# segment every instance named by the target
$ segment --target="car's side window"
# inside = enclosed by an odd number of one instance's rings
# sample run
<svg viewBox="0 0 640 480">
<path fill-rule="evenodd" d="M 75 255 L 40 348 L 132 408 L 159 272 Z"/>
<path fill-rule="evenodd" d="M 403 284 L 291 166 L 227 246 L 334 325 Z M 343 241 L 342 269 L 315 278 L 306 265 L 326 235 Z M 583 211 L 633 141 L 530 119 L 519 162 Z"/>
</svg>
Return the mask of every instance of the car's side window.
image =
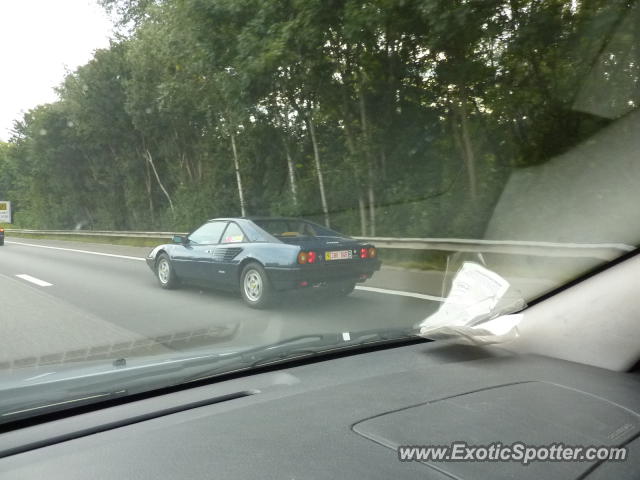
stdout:
<svg viewBox="0 0 640 480">
<path fill-rule="evenodd" d="M 230 222 L 227 228 L 222 237 L 222 243 L 241 243 L 247 241 L 246 237 L 240 227 L 236 223 Z"/>
<path fill-rule="evenodd" d="M 227 222 L 208 222 L 189 235 L 189 240 L 197 244 L 202 244 L 206 245 L 219 243 L 222 233 L 227 225 Z"/>
</svg>

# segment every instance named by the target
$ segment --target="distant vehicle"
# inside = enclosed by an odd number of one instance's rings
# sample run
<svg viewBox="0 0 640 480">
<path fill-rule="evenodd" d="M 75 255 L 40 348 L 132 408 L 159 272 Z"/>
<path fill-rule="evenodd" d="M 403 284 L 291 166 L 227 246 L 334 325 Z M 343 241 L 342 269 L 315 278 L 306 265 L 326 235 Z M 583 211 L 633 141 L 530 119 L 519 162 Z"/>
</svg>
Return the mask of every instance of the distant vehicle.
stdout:
<svg viewBox="0 0 640 480">
<path fill-rule="evenodd" d="M 5 233 L 4 232 L 4 228 L 0 228 L 0 246 L 3 246 L 4 244 Z"/>
<path fill-rule="evenodd" d="M 168 289 L 178 286 L 180 282 L 200 284 L 240 292 L 244 301 L 252 308 L 265 308 L 272 304 L 281 291 L 319 287 L 336 296 L 350 295 L 357 283 L 369 279 L 381 266 L 375 246 L 349 237 L 306 220 L 287 218 L 222 218 L 210 220 L 187 236 L 174 236 L 171 244 L 160 245 L 152 250 L 146 258 L 147 264 L 155 274 L 161 287 Z"/>
</svg>

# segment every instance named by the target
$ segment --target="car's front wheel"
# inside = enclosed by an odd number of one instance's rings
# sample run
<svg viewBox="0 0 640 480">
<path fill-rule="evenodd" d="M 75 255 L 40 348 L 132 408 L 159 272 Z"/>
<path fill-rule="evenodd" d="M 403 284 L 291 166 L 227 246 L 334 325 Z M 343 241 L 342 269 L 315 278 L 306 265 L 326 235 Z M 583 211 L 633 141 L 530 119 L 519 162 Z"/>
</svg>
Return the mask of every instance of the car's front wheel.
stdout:
<svg viewBox="0 0 640 480">
<path fill-rule="evenodd" d="M 272 305 L 276 295 L 270 283 L 266 272 L 262 266 L 255 262 L 250 262 L 242 270 L 240 277 L 240 289 L 242 297 L 246 304 L 252 308 L 261 309 L 266 308 Z"/>
<path fill-rule="evenodd" d="M 165 289 L 172 289 L 178 287 L 178 279 L 172 266 L 169 258 L 167 254 L 163 253 L 158 256 L 156 263 L 156 277 L 161 287 Z"/>
</svg>

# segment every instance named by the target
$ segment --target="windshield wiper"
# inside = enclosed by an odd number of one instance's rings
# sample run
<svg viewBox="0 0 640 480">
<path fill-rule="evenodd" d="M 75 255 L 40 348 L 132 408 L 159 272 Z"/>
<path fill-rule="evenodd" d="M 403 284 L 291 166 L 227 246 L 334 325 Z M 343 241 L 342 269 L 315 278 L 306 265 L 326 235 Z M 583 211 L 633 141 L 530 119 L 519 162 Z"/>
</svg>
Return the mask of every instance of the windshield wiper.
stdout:
<svg viewBox="0 0 640 480">
<path fill-rule="evenodd" d="M 324 334 L 301 335 L 267 345 L 245 350 L 225 356 L 226 359 L 234 359 L 235 368 L 229 370 L 227 362 L 212 369 L 201 372 L 195 376 L 184 380 L 184 383 L 202 380 L 226 373 L 250 370 L 262 366 L 273 365 L 302 358 L 328 354 L 349 350 L 359 349 L 369 346 L 391 343 L 420 340 L 414 328 L 399 328 L 395 329 L 380 329 L 357 332 L 348 332 Z"/>
<path fill-rule="evenodd" d="M 148 364 L 128 366 L 128 361 L 119 360 L 115 369 L 103 370 L 104 366 L 90 367 L 86 370 L 74 371 L 72 377 L 32 384 L 21 383 L 10 389 L 3 390 L 0 405 L 0 425 L 31 417 L 157 390 L 162 388 L 177 387 L 194 382 L 241 371 L 247 371 L 264 366 L 283 363 L 310 356 L 319 356 L 345 350 L 360 349 L 368 346 L 403 341 L 426 341 L 417 336 L 413 328 L 400 329 L 301 335 L 267 345 L 230 352 L 209 353 L 181 358 L 159 359 Z"/>
</svg>

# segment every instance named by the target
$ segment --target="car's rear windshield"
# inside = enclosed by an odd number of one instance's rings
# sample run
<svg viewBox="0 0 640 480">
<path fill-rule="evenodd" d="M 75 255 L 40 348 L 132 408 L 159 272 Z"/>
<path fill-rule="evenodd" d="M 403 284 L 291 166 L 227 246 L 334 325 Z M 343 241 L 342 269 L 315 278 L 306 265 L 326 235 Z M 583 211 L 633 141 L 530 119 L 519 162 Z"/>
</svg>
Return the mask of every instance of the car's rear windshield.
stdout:
<svg viewBox="0 0 640 480">
<path fill-rule="evenodd" d="M 276 237 L 320 237 L 335 236 L 344 237 L 344 235 L 310 222 L 292 219 L 262 219 L 260 220 L 254 220 L 254 223 L 270 234 Z"/>
</svg>

